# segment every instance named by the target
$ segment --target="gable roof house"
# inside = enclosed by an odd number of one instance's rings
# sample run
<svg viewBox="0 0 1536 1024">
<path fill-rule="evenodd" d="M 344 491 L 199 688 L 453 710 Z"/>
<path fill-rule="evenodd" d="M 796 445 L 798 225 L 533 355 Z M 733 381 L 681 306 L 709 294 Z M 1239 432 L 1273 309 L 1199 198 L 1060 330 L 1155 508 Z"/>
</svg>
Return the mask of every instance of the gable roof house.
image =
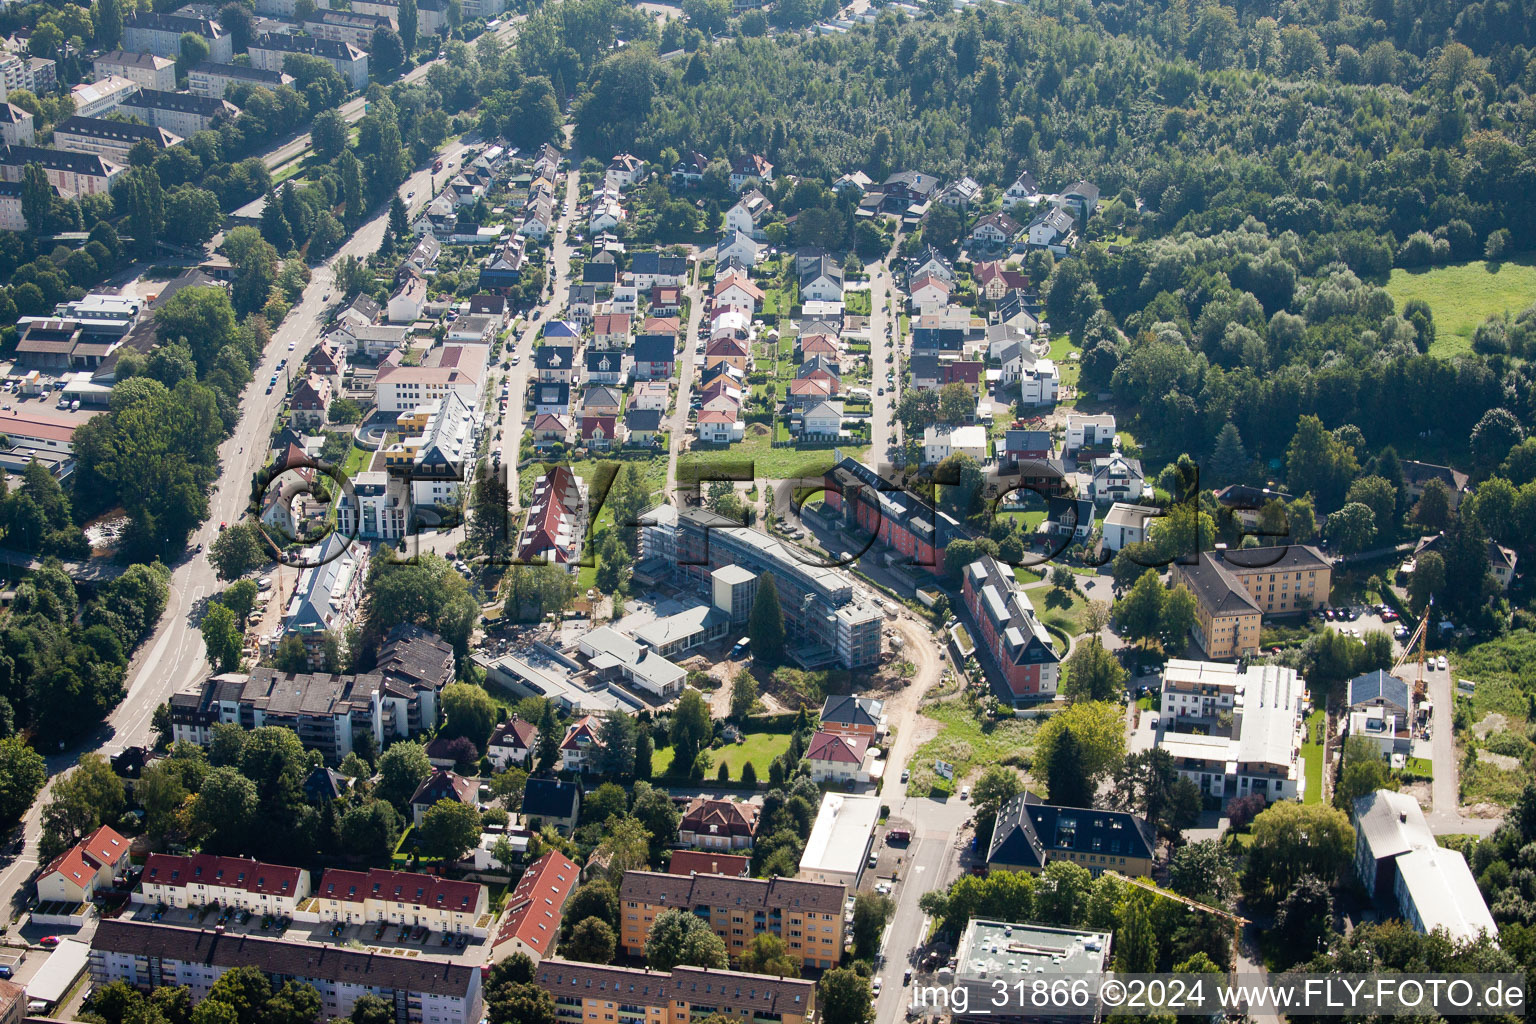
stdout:
<svg viewBox="0 0 1536 1024">
<path fill-rule="evenodd" d="M 761 183 L 768 183 L 774 181 L 774 165 L 759 154 L 746 154 L 733 159 L 731 167 L 730 186 L 733 191 L 739 192 L 748 184 L 754 181 Z"/>
<path fill-rule="evenodd" d="M 749 850 L 753 847 L 761 808 L 754 803 L 700 796 L 692 799 L 683 814 L 678 827 L 678 841 L 680 845 L 718 851 Z"/>
<path fill-rule="evenodd" d="M 839 782 L 843 783 L 866 782 L 870 780 L 870 737 L 819 731 L 810 739 L 804 757 L 810 768 L 811 778 L 818 782 Z"/>
<path fill-rule="evenodd" d="M 1048 248 L 1059 254 L 1063 253 L 1071 247 L 1071 240 L 1075 233 L 1076 224 L 1068 211 L 1062 208 L 1053 208 L 1039 214 L 1027 227 L 1027 241 L 1030 246 L 1036 248 Z"/>
<path fill-rule="evenodd" d="M 529 821 L 530 827 L 536 827 L 546 824 L 554 826 L 560 834 L 569 834 L 574 827 L 579 814 L 581 798 L 581 788 L 579 784 L 551 778 L 534 777 L 528 779 L 525 785 L 522 812 Z"/>
<path fill-rule="evenodd" d="M 756 241 L 761 241 L 766 239 L 763 229 L 774 208 L 772 203 L 758 190 L 754 188 L 742 193 L 737 202 L 726 212 L 726 233 L 735 232 L 743 234 Z"/>
<path fill-rule="evenodd" d="M 642 409 L 630 408 L 625 415 L 624 425 L 628 436 L 628 443 L 634 445 L 649 444 L 658 440 L 662 427 L 662 411 L 654 409 Z"/>
<path fill-rule="evenodd" d="M 1005 191 L 1003 197 L 1003 208 L 1010 211 L 1022 204 L 1032 204 L 1040 193 L 1038 184 L 1033 174 L 1028 171 L 1023 171 L 1017 179 Z"/>
<path fill-rule="evenodd" d="M 623 397 L 621 392 L 614 388 L 603 386 L 589 386 L 582 396 L 582 414 L 594 416 L 617 416 L 623 405 Z"/>
<path fill-rule="evenodd" d="M 525 527 L 519 539 L 518 558 L 522 561 L 547 560 L 555 564 L 570 564 L 579 557 L 586 517 L 585 485 L 567 466 L 556 466 L 536 481 Z"/>
<path fill-rule="evenodd" d="M 844 274 L 841 265 L 827 255 L 820 255 L 799 269 L 799 284 L 801 301 L 843 302 Z"/>
<path fill-rule="evenodd" d="M 130 843 L 110 827 L 103 825 L 44 867 L 37 877 L 36 883 L 39 900 L 78 903 L 90 901 L 97 890 L 103 886 L 110 887 L 115 876 L 123 873 L 129 864 Z"/>
<path fill-rule="evenodd" d="M 515 716 L 498 724 L 488 741 L 486 753 L 499 772 L 510 766 L 526 766 L 536 751 L 538 742 L 537 724 Z"/>
<path fill-rule="evenodd" d="M 981 218 L 973 227 L 969 236 L 972 246 L 984 249 L 1000 249 L 1010 245 L 1018 237 L 1022 230 L 1018 222 L 1005 212 L 998 211 Z"/>
<path fill-rule="evenodd" d="M 635 339 L 634 350 L 634 375 L 637 380 L 663 380 L 672 378 L 676 361 L 676 336 L 668 334 L 642 334 Z"/>
<path fill-rule="evenodd" d="M 414 823 L 419 826 L 428 811 L 438 803 L 444 800 L 475 807 L 478 788 L 475 780 L 461 776 L 451 770 L 435 769 L 431 775 L 420 784 L 412 795 L 409 802 Z"/>
</svg>

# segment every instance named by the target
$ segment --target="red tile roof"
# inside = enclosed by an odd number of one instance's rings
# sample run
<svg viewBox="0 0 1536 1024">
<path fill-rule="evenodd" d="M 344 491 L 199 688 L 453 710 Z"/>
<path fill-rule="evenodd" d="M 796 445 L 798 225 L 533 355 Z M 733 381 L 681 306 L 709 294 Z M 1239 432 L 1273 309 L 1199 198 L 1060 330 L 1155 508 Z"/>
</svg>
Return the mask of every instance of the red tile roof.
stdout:
<svg viewBox="0 0 1536 1024">
<path fill-rule="evenodd" d="M 819 731 L 812 738 L 807 748 L 805 756 L 807 760 L 832 762 L 859 766 L 870 743 L 868 737 L 860 736 L 851 737 L 827 732 Z"/>
<path fill-rule="evenodd" d="M 667 873 L 680 875 L 701 874 L 717 874 L 746 877 L 750 873 L 750 858 L 746 856 L 717 853 L 712 851 L 677 850 L 672 853 Z"/>
<path fill-rule="evenodd" d="M 558 934 L 564 905 L 579 880 L 580 872 L 575 863 L 556 850 L 551 850 L 538 859 L 525 872 L 507 900 L 509 911 L 497 933 L 493 945 L 498 945 L 516 938 L 539 952 L 540 958 L 549 953 Z"/>
<path fill-rule="evenodd" d="M 375 868 L 365 872 L 337 869 L 326 870 L 315 895 L 322 898 L 359 903 L 369 898 L 460 912 L 472 912 L 478 907 L 482 889 L 478 883 L 446 879 L 424 873 L 396 872 Z"/>
<path fill-rule="evenodd" d="M 185 856 L 158 853 L 149 855 L 142 878 L 142 882 L 184 888 L 195 883 L 236 888 L 255 894 L 290 896 L 296 893 L 300 884 L 302 868 L 262 863 L 252 859 L 201 854 Z"/>
</svg>

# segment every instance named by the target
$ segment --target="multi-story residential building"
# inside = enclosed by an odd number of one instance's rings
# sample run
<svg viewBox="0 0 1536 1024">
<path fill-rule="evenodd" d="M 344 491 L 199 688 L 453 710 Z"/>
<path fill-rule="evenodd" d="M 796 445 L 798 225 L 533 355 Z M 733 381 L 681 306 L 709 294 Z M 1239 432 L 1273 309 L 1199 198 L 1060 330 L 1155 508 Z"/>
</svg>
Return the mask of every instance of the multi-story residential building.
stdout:
<svg viewBox="0 0 1536 1024">
<path fill-rule="evenodd" d="M 94 82 L 75 85 L 71 90 L 71 98 L 75 106 L 75 114 L 79 116 L 94 117 L 104 116 L 116 110 L 123 101 L 136 94 L 142 86 L 121 76 L 107 75 Z"/>
<path fill-rule="evenodd" d="M 526 524 L 518 540 L 517 556 L 520 561 L 531 562 L 544 560 L 556 564 L 571 564 L 579 558 L 584 536 L 587 512 L 585 484 L 567 466 L 556 466 L 537 480 Z"/>
<path fill-rule="evenodd" d="M 374 32 L 382 28 L 391 30 L 395 26 L 390 19 L 380 15 L 362 13 L 350 10 L 334 10 L 321 8 L 314 11 L 302 24 L 305 31 L 319 39 L 340 42 L 365 51 L 371 47 Z"/>
<path fill-rule="evenodd" d="M 1094 449 L 1108 449 L 1116 436 L 1116 419 L 1111 413 L 1092 415 L 1068 414 L 1062 448 L 1063 454 L 1070 454 L 1083 448 Z"/>
<path fill-rule="evenodd" d="M 299 635 L 309 653 L 311 666 L 321 664 L 325 634 L 340 634 L 357 615 L 361 604 L 368 554 L 367 545 L 350 544 L 344 535 L 332 533 L 320 543 L 300 553 L 298 564 L 306 566 L 301 572 L 284 616 L 284 633 Z"/>
<path fill-rule="evenodd" d="M 626 871 L 620 887 L 621 946 L 628 955 L 642 955 L 654 918 L 664 910 L 678 909 L 698 915 L 723 940 L 731 957 L 739 957 L 759 934 L 766 932 L 783 939 L 787 954 L 809 968 L 831 968 L 842 959 L 845 885 L 781 878 L 757 879 L 715 875 L 684 876 L 642 871 Z"/>
<path fill-rule="evenodd" d="M 280 673 L 270 668 L 255 668 L 250 674 L 230 673 L 212 676 L 196 690 L 173 695 L 169 701 L 173 739 L 205 745 L 211 741 L 215 723 L 233 723 L 249 729 L 275 725 L 294 729 L 305 748 L 317 750 L 334 764 L 353 751 L 356 735 L 370 733 L 377 747 L 382 748 L 386 734 L 382 676 L 376 673 L 349 676 L 318 673 Z"/>
<path fill-rule="evenodd" d="M 804 757 L 813 781 L 848 784 L 868 782 L 874 757 L 870 737 L 817 731 L 806 746 Z"/>
<path fill-rule="evenodd" d="M 684 846 L 723 851 L 750 850 L 754 844 L 761 807 L 753 803 L 700 796 L 691 800 L 684 812 L 678 827 L 678 842 Z"/>
<path fill-rule="evenodd" d="M 853 458 L 834 451 L 835 466 L 825 477 L 824 506 L 834 518 L 863 536 L 872 536 L 876 542 L 905 556 L 898 564 L 921 568 L 937 576 L 945 572 L 944 551 L 954 540 L 967 538 L 968 534 L 957 521 L 918 496 L 883 478 Z"/>
<path fill-rule="evenodd" d="M 191 93 L 201 97 L 223 99 L 230 88 L 236 85 L 250 85 L 274 89 L 282 85 L 291 85 L 294 81 L 292 77 L 280 71 L 264 70 L 242 65 L 220 64 L 209 61 L 203 61 L 188 70 L 188 88 Z M 151 88 L 163 88 L 158 85 Z"/>
<path fill-rule="evenodd" d="M 493 942 L 494 956 L 499 959 L 517 952 L 525 954 L 537 965 L 553 948 L 560 929 L 563 909 L 582 874 L 576 864 L 557 850 L 550 850 L 528 867 L 507 899 L 507 912 Z"/>
<path fill-rule="evenodd" d="M 986 856 L 987 868 L 1040 874 L 1050 862 L 1061 860 L 1077 863 L 1097 875 L 1108 869 L 1131 878 L 1151 876 L 1157 837 L 1146 820 L 1126 812 L 1048 805 L 1027 791 L 1008 800 L 999 811 Z"/>
<path fill-rule="evenodd" d="M 57 149 L 97 156 L 116 164 L 127 166 L 132 149 L 141 143 L 146 143 L 158 151 L 182 142 L 180 137 L 162 128 L 149 127 L 141 124 L 100 118 L 71 116 L 54 127 L 54 145 Z"/>
<path fill-rule="evenodd" d="M 31 146 L 35 139 L 34 117 L 30 112 L 7 102 L 0 101 L 0 143 L 7 145 L 18 145 Z"/>
<path fill-rule="evenodd" d="M 445 345 L 432 350 L 420 365 L 404 366 L 395 355 L 387 358 L 380 366 L 375 378 L 375 399 L 380 411 L 396 414 L 424 406 L 436 405 L 447 393 L 455 392 L 470 410 L 476 407 L 484 382 L 488 352 L 483 345 Z"/>
<path fill-rule="evenodd" d="M 41 95 L 52 90 L 57 84 L 57 63 L 50 58 L 30 57 L 25 54 L 0 53 L 0 83 L 4 84 L 0 96 L 0 102 L 12 92 L 22 89 Z"/>
<path fill-rule="evenodd" d="M 149 125 L 165 129 L 185 138 L 213 127 L 217 122 L 238 116 L 240 110 L 228 101 L 185 93 L 141 89 L 118 104 L 121 111 L 139 118 Z"/>
<path fill-rule="evenodd" d="M 372 952 L 309 943 L 119 919 L 101 921 L 91 941 L 90 966 L 92 983 L 99 988 L 117 980 L 144 991 L 164 986 L 188 986 L 194 1004 L 206 997 L 220 976 L 234 967 L 254 966 L 270 978 L 297 981 L 314 987 L 321 997 L 321 1012 L 327 1019 L 347 1016 L 358 998 L 366 993 L 380 997 L 395 1009 L 397 1024 L 478 1024 L 483 1015 L 482 972 L 479 965 L 441 960 L 428 955 L 416 957 L 380 956 Z"/>
<path fill-rule="evenodd" d="M 411 623 L 401 622 L 390 629 L 376 655 L 374 671 L 384 679 L 383 700 L 386 710 L 386 735 L 409 736 L 435 729 L 439 723 L 441 692 L 456 679 L 455 658 L 452 646 L 436 634 Z M 393 730 L 388 710 L 394 707 Z"/>
<path fill-rule="evenodd" d="M 93 63 L 95 74 L 99 77 L 113 75 L 133 81 L 143 88 L 166 91 L 174 91 L 176 87 L 176 75 L 175 60 L 152 53 L 115 50 L 96 57 Z"/>
<path fill-rule="evenodd" d="M 1219 659 L 1239 657 L 1257 652 L 1260 621 L 1263 615 L 1293 614 L 1326 604 L 1331 586 L 1331 563 L 1315 548 L 1303 544 L 1280 547 L 1200 552 L 1199 560 L 1190 564 L 1174 562 L 1171 581 L 1187 585 L 1197 599 L 1197 623 L 1194 636 L 1209 657 Z"/>
<path fill-rule="evenodd" d="M 1163 712 L 1155 726 L 1155 745 L 1171 754 L 1177 771 L 1198 785 L 1203 795 L 1223 802 L 1252 793 L 1270 800 L 1302 798 L 1306 784 L 1300 756 L 1305 685 L 1294 669 L 1276 665 L 1253 665 L 1240 671 L 1230 666 L 1213 666 L 1175 659 L 1165 668 Z M 1230 690 L 1231 717 L 1222 712 Z M 1206 716 L 1214 710 L 1215 720 Z"/>
<path fill-rule="evenodd" d="M 405 925 L 453 935 L 472 935 L 481 939 L 488 934 L 489 910 L 486 888 L 480 883 L 452 880 L 429 874 L 390 871 L 376 868 L 365 872 L 327 868 L 314 890 L 315 909 L 321 922 L 348 925 Z"/>
<path fill-rule="evenodd" d="M 108 193 L 126 170 L 124 166 L 103 159 L 97 155 L 28 146 L 6 146 L 0 149 L 0 174 L 8 181 L 21 181 L 26 165 L 36 163 L 42 168 L 49 182 L 60 195 L 69 198 Z"/>
<path fill-rule="evenodd" d="M 753 573 L 774 575 L 790 638 L 790 656 L 805 666 L 834 664 L 851 669 L 869 668 L 879 662 L 883 616 L 878 608 L 856 598 L 850 578 L 836 569 L 810 564 L 790 552 L 782 543 L 767 534 L 702 509 L 687 509 L 678 514 L 677 536 L 678 572 L 704 595 L 712 592 L 712 572 L 724 565 L 739 564 Z"/>
<path fill-rule="evenodd" d="M 0 230 L 21 232 L 28 229 L 22 203 L 22 185 L 18 182 L 0 181 Z"/>
<path fill-rule="evenodd" d="M 132 895 L 132 902 L 181 909 L 216 906 L 246 910 L 252 913 L 292 917 L 301 902 L 310 895 L 309 872 L 301 868 L 263 863 L 247 858 L 218 856 L 200 853 L 188 856 L 154 853 L 148 857 L 139 886 Z"/>
<path fill-rule="evenodd" d="M 39 872 L 36 883 L 39 900 L 79 903 L 91 900 L 97 890 L 103 887 L 110 888 L 115 877 L 124 874 L 130 862 L 130 842 L 108 826 L 100 826 L 97 830 L 54 859 Z"/>
<path fill-rule="evenodd" d="M 337 532 L 346 537 L 354 537 L 370 540 L 396 541 L 406 536 L 413 507 L 400 481 L 393 479 L 386 471 L 364 471 L 354 476 L 352 492 L 343 491 L 337 503 Z"/>
<path fill-rule="evenodd" d="M 1008 696 L 1016 706 L 1054 698 L 1060 684 L 1060 655 L 1054 650 L 1052 639 L 1010 568 L 991 556 L 985 556 L 965 568 L 963 590 L 966 604 L 978 628 L 977 648 L 986 652 L 985 666 L 998 673 Z"/>
<path fill-rule="evenodd" d="M 540 962 L 535 983 L 554 997 L 557 1024 L 583 1024 L 612 1017 L 616 1010 L 620 1024 L 684 1024 L 723 1014 L 746 1024 L 808 1024 L 814 1018 L 815 984 L 807 980 L 678 966 L 670 973 L 551 959 Z"/>
<path fill-rule="evenodd" d="M 282 71 L 284 61 L 289 54 L 299 53 L 321 58 L 330 63 L 353 89 L 365 89 L 368 83 L 368 54 L 351 44 L 308 36 L 297 36 L 284 33 L 268 33 L 258 38 L 248 48 L 252 67 L 267 71 Z"/>
<path fill-rule="evenodd" d="M 220 63 L 229 63 L 233 55 L 232 37 L 216 22 L 208 18 L 196 17 L 175 13 L 160 13 L 147 10 L 123 17 L 122 49 L 131 52 L 152 54 L 175 61 L 181 54 L 181 37 L 188 33 L 200 37 L 208 46 L 210 59 Z"/>
<path fill-rule="evenodd" d="M 863 736 L 871 739 L 884 730 L 883 700 L 852 695 L 834 695 L 826 698 L 819 717 L 821 731 L 852 736 Z"/>
<path fill-rule="evenodd" d="M 410 436 L 384 449 L 386 470 L 409 481 L 412 503 L 426 507 L 449 505 L 458 498 L 467 469 L 472 463 L 476 438 L 475 417 L 471 408 L 458 391 L 448 391 L 432 406 L 419 435 Z"/>
</svg>

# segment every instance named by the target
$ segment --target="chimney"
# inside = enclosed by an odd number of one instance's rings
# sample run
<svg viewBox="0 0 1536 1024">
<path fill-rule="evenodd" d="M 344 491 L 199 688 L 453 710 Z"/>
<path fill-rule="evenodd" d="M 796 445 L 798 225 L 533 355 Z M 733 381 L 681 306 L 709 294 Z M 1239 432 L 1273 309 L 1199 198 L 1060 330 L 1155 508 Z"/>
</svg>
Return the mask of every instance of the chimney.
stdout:
<svg viewBox="0 0 1536 1024">
<path fill-rule="evenodd" d="M 1401 812 L 1400 810 L 1399 815 L 1400 823 L 1406 823 L 1406 812 Z"/>
</svg>

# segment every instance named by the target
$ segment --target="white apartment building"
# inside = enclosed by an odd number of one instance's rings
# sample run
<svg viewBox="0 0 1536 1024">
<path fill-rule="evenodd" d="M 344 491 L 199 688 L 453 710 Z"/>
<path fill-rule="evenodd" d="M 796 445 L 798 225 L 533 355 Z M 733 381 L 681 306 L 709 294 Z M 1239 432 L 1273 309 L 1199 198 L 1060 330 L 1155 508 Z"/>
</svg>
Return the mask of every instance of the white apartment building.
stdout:
<svg viewBox="0 0 1536 1024">
<path fill-rule="evenodd" d="M 210 854 L 180 855 L 153 853 L 147 859 L 139 888 L 131 895 L 134 903 L 185 909 L 212 905 L 249 911 L 253 914 L 268 914 L 292 917 L 301 902 L 310 895 L 309 873 L 302 868 L 262 863 L 248 858 L 216 856 Z"/>
<path fill-rule="evenodd" d="M 454 935 L 485 937 L 490 926 L 487 889 L 479 883 L 446 879 L 435 875 L 374 869 L 365 872 L 328 868 L 314 890 L 316 912 L 321 923 L 408 925 Z"/>
</svg>

